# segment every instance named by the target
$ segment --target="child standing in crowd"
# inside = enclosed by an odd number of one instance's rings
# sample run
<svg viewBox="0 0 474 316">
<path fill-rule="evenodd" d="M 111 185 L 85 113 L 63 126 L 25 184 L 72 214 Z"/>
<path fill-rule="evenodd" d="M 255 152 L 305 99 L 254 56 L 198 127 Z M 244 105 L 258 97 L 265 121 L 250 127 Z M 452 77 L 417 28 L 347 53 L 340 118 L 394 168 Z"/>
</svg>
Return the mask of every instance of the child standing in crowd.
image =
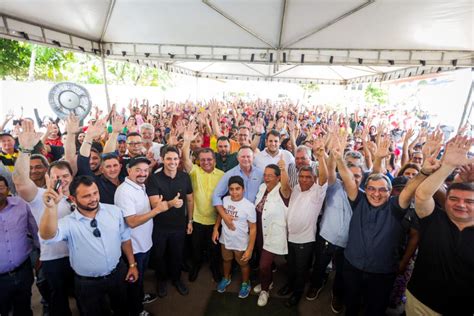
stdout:
<svg viewBox="0 0 474 316">
<path fill-rule="evenodd" d="M 244 180 L 239 176 L 233 176 L 229 179 L 228 186 L 229 196 L 224 197 L 223 202 L 225 213 L 233 218 L 233 227 L 228 227 L 219 217 L 215 224 L 212 238 L 215 244 L 220 239 L 223 262 L 223 268 L 224 276 L 217 286 L 217 291 L 222 294 L 231 282 L 231 271 L 232 261 L 234 258 L 241 267 L 242 281 L 238 298 L 246 298 L 249 294 L 251 289 L 250 280 L 250 267 L 248 262 L 252 255 L 256 237 L 256 216 L 254 204 L 244 198 Z M 219 228 L 222 221 L 222 231 L 219 239 Z"/>
</svg>

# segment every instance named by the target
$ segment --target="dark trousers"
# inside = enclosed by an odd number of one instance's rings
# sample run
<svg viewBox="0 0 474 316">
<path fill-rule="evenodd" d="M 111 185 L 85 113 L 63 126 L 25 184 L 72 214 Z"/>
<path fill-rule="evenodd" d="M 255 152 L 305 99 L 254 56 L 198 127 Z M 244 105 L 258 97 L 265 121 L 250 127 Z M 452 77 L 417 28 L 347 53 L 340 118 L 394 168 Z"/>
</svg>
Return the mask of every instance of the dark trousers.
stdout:
<svg viewBox="0 0 474 316">
<path fill-rule="evenodd" d="M 80 306 L 82 316 L 103 316 L 103 302 L 106 301 L 106 297 L 109 297 L 110 306 L 115 316 L 128 316 L 128 307 L 125 278 L 127 272 L 127 268 L 124 262 L 120 262 L 115 272 L 106 277 L 90 279 L 81 277 L 76 274 L 74 282 L 75 282 L 76 297 Z"/>
<path fill-rule="evenodd" d="M 311 277 L 311 287 L 318 289 L 322 287 L 326 277 L 326 268 L 333 258 L 336 270 L 332 291 L 334 296 L 342 299 L 344 295 L 343 264 L 344 266 L 344 248 L 334 245 L 327 241 L 318 234 L 316 239 L 315 248 L 315 259 L 313 266 Z"/>
<path fill-rule="evenodd" d="M 262 248 L 261 253 L 259 265 L 259 276 L 262 290 L 269 291 L 269 287 L 272 282 L 273 278 L 272 271 L 272 263 L 276 255 Z"/>
<path fill-rule="evenodd" d="M 0 316 L 8 316 L 10 310 L 13 310 L 13 316 L 24 316 L 33 315 L 31 307 L 31 298 L 32 294 L 31 289 L 34 280 L 32 268 L 28 258 L 27 261 L 22 264 L 20 269 L 13 273 L 1 276 L 0 277 Z"/>
<path fill-rule="evenodd" d="M 289 271 L 288 276 L 288 283 L 289 287 L 293 289 L 294 295 L 301 296 L 304 290 L 306 278 L 306 275 L 309 269 L 310 264 L 313 253 L 314 246 L 314 242 L 300 244 L 288 242 L 288 267 Z"/>
<path fill-rule="evenodd" d="M 365 315 L 374 316 L 385 315 L 385 311 L 388 307 L 390 294 L 395 280 L 395 273 L 386 274 L 365 272 L 358 269 L 345 260 L 343 269 L 345 289 L 345 295 L 346 315 L 359 315 L 359 311 L 361 307 L 361 299 L 364 299 L 366 306 Z"/>
<path fill-rule="evenodd" d="M 150 251 L 143 253 L 138 253 L 134 254 L 135 260 L 137 264 L 137 268 L 139 273 L 139 277 L 137 281 L 132 283 L 129 283 L 127 287 L 127 292 L 130 303 L 129 305 L 130 309 L 130 316 L 137 315 L 144 310 L 143 306 L 144 288 L 143 286 L 144 282 L 144 273 L 148 265 L 150 255 Z"/>
<path fill-rule="evenodd" d="M 183 250 L 185 238 L 185 231 L 156 231 L 155 229 L 153 236 L 153 248 L 154 260 L 156 267 L 156 275 L 159 282 L 163 281 L 167 279 L 167 272 L 172 281 L 176 281 L 180 280 L 181 274 L 181 266 L 183 262 Z"/>
<path fill-rule="evenodd" d="M 212 237 L 213 229 L 214 225 L 205 225 L 194 222 L 193 224 L 192 243 L 192 261 L 194 269 L 200 269 L 203 259 L 203 254 L 205 250 L 209 258 L 210 268 L 214 276 L 215 275 L 220 275 L 220 258 L 219 245 L 215 245 L 212 241 Z"/>
<path fill-rule="evenodd" d="M 69 290 L 73 288 L 74 272 L 70 266 L 69 257 L 65 257 L 59 259 L 44 261 L 42 263 L 42 268 L 50 289 L 49 310 L 50 315 L 55 316 L 67 316 L 72 314 L 70 309 L 68 296 Z"/>
</svg>

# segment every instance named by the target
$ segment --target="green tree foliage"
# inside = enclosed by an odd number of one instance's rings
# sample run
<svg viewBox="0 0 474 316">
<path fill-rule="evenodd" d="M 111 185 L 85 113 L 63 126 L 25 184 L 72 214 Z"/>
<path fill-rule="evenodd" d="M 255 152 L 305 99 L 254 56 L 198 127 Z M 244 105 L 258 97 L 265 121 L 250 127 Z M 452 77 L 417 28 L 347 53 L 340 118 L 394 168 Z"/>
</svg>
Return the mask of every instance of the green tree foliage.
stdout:
<svg viewBox="0 0 474 316">
<path fill-rule="evenodd" d="M 28 80 L 29 69 L 33 50 L 36 50 L 34 74 L 35 80 L 44 80 L 57 82 L 62 81 L 69 81 L 78 83 L 97 84 L 104 84 L 101 59 L 95 55 L 75 53 L 59 49 L 35 45 L 4 39 L 0 39 L 0 80 L 11 79 L 22 81 Z M 165 91 L 172 83 L 172 79 L 168 72 L 149 67 L 132 63 L 110 60 L 106 60 L 107 80 L 109 84 L 159 87 Z"/>
<path fill-rule="evenodd" d="M 372 84 L 368 85 L 364 93 L 365 99 L 366 102 L 373 105 L 377 104 L 380 105 L 387 103 L 387 93 L 384 89 L 373 86 L 371 85 Z"/>
</svg>

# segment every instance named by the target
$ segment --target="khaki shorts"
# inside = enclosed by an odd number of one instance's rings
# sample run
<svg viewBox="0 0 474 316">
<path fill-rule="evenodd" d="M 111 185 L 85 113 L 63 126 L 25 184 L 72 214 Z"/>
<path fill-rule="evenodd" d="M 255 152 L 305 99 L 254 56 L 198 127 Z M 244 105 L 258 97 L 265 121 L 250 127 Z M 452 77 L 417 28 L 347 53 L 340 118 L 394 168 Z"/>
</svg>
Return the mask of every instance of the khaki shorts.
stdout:
<svg viewBox="0 0 474 316">
<path fill-rule="evenodd" d="M 248 262 L 246 261 L 242 261 L 241 259 L 244 253 L 244 251 L 230 250 L 226 249 L 224 244 L 221 244 L 221 249 L 222 257 L 224 261 L 232 261 L 234 258 L 240 266 L 244 266 L 248 264 Z"/>
</svg>

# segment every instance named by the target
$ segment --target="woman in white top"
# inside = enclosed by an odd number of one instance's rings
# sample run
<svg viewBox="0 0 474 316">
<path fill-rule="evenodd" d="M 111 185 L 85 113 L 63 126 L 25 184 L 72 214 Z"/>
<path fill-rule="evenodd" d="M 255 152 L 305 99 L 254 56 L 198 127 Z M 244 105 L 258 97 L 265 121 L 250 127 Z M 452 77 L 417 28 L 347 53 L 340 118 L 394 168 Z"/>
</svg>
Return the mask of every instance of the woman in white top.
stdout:
<svg viewBox="0 0 474 316">
<path fill-rule="evenodd" d="M 254 289 L 255 293 L 259 293 L 258 306 L 265 306 L 268 300 L 270 287 L 272 283 L 272 263 L 276 255 L 283 255 L 288 254 L 286 214 L 291 190 L 289 184 L 288 175 L 284 166 L 284 162 L 281 162 L 282 168 L 277 165 L 273 164 L 268 165 L 264 171 L 264 182 L 260 187 L 259 191 L 256 198 L 257 224 L 257 233 L 256 248 L 260 255 L 259 268 L 260 273 L 259 276 L 261 284 L 257 285 Z"/>
</svg>

